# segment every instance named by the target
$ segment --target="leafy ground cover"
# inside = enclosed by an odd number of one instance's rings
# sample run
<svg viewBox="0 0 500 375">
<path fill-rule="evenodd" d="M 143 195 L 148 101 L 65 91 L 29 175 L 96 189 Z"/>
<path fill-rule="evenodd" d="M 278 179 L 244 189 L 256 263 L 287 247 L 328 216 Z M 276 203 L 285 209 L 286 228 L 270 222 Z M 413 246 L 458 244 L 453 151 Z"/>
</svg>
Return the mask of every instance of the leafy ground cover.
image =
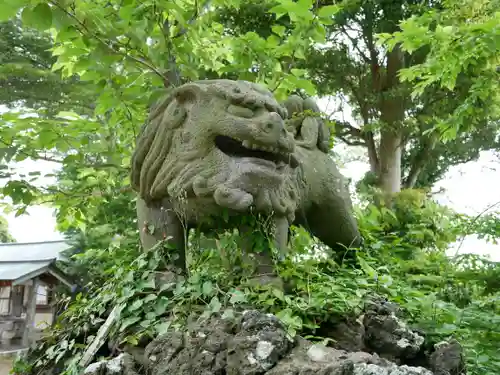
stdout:
<svg viewBox="0 0 500 375">
<path fill-rule="evenodd" d="M 214 241 L 194 234 L 190 238 L 190 273 L 188 278 L 158 284 L 156 274 L 170 254 L 160 244 L 155 251 L 140 254 L 134 241 L 103 248 L 89 250 L 72 260 L 89 265 L 102 278 L 95 278 L 72 302 L 69 297 L 64 301 L 66 308 L 46 339 L 31 353 L 29 362 L 18 362 L 16 368 L 19 373 L 37 373 L 48 368 L 59 368 L 66 374 L 78 374 L 77 362 L 114 305 L 119 305 L 121 310 L 119 323 L 115 325 L 110 336 L 111 346 L 138 345 L 168 330 L 181 328 L 190 318 L 208 318 L 214 313 L 230 317 L 236 311 L 250 307 L 275 314 L 285 323 L 291 335 L 298 334 L 327 344 L 333 339 L 322 334 L 344 319 L 357 316 L 367 298 L 374 292 L 402 305 L 409 322 L 416 328 L 420 328 L 433 340 L 455 337 L 465 347 L 469 374 L 497 374 L 500 369 L 498 354 L 500 347 L 500 295 L 498 287 L 499 265 L 476 256 L 446 257 L 443 244 L 453 239 L 449 235 L 463 223 L 441 207 L 415 193 L 400 196 L 394 209 L 380 209 L 370 204 L 359 210 L 360 224 L 367 240 L 365 247 L 356 253 L 356 261 L 334 262 L 329 254 L 302 229 L 295 228 L 289 257 L 279 265 L 279 274 L 290 287 L 284 291 L 270 287 L 259 287 L 248 282 L 248 273 L 242 264 L 237 246 L 237 233 L 226 233 Z M 106 345 L 99 355 L 106 356 L 110 353 Z M 428 229 L 431 222 L 442 231 Z"/>
</svg>

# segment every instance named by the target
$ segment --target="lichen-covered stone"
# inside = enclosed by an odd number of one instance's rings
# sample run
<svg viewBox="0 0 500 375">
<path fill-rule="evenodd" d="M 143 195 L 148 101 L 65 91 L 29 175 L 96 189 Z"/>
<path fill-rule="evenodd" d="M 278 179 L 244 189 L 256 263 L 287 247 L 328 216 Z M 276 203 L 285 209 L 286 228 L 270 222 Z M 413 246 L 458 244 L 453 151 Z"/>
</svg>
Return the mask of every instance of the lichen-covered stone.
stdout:
<svg viewBox="0 0 500 375">
<path fill-rule="evenodd" d="M 228 346 L 227 369 L 228 373 L 235 374 L 260 374 L 274 367 L 281 358 L 288 353 L 292 343 L 288 337 L 281 323 L 275 316 L 271 315 L 262 314 L 257 311 L 247 311 L 243 316 L 239 330 L 229 342 Z"/>
<path fill-rule="evenodd" d="M 445 341 L 435 344 L 434 347 L 435 351 L 431 355 L 429 360 L 431 369 L 432 369 L 435 375 L 465 375 L 466 373 L 465 360 L 462 348 L 458 341 L 451 339 L 449 341 Z"/>
<path fill-rule="evenodd" d="M 394 365 L 386 367 L 383 367 L 372 364 L 356 364 L 354 368 L 352 375 L 434 375 L 431 371 L 421 367 L 412 367 L 404 365 L 402 366 L 396 366 Z"/>
<path fill-rule="evenodd" d="M 419 353 L 424 342 L 424 338 L 417 333 L 413 331 L 397 316 L 399 308 L 396 304 L 388 302 L 376 296 L 367 304 L 363 322 L 365 329 L 364 343 L 369 349 L 374 351 L 387 358 L 398 362 L 413 358 Z"/>
<path fill-rule="evenodd" d="M 335 341 L 330 344 L 337 349 L 349 351 L 362 351 L 366 349 L 364 344 L 365 332 L 365 328 L 362 322 L 363 318 L 359 317 L 358 319 L 350 319 L 339 322 L 333 326 L 326 329 L 326 332 L 322 332 L 323 336 L 335 338 Z"/>
<path fill-rule="evenodd" d="M 335 249 L 344 246 L 356 246 L 360 244 L 360 236 L 352 211 L 350 198 L 343 179 L 331 157 L 325 151 L 325 127 L 317 117 L 305 116 L 299 120 L 297 139 L 286 128 L 287 110 L 277 102 L 269 91 L 255 84 L 243 81 L 219 80 L 191 82 L 176 89 L 160 102 L 152 111 L 138 138 L 136 150 L 133 155 L 131 179 L 133 188 L 138 192 L 138 216 L 143 247 L 148 250 L 161 240 L 167 240 L 179 252 L 175 265 L 183 269 L 185 265 L 185 230 L 194 227 L 204 230 L 223 229 L 221 223 L 214 224 L 213 218 L 241 216 L 251 211 L 274 216 L 276 246 L 281 249 L 286 248 L 288 228 L 291 224 L 304 225 L 327 245 Z M 299 106 L 304 109 L 319 111 L 312 100 L 307 99 Z"/>
<path fill-rule="evenodd" d="M 172 332 L 156 339 L 146 348 L 146 358 L 149 362 L 148 370 L 151 375 L 184 375 L 193 374 L 216 375 L 222 374 L 233 375 L 291 375 L 308 375 L 312 374 L 335 375 L 433 375 L 430 371 L 419 367 L 399 366 L 374 354 L 363 352 L 349 352 L 335 349 L 312 343 L 299 337 L 293 341 L 288 335 L 283 325 L 275 316 L 252 310 L 245 312 L 236 325 L 219 318 L 213 318 L 207 322 L 202 322 L 197 326 L 193 326 L 185 333 Z"/>
<path fill-rule="evenodd" d="M 109 359 L 94 363 L 88 366 L 84 369 L 83 375 L 138 375 L 138 374 L 135 368 L 135 362 L 132 356 L 126 353 L 121 353 L 120 355 L 114 358 Z"/>
<path fill-rule="evenodd" d="M 254 310 L 236 314 L 235 318 L 225 319 L 214 316 L 207 320 L 197 321 L 192 320 L 182 332 L 172 331 L 153 340 L 146 348 L 132 355 L 125 353 L 113 359 L 92 364 L 84 372 L 89 375 L 222 375 L 347 375 L 465 375 L 462 348 L 454 339 L 436 344 L 433 352 L 422 362 L 426 368 L 399 364 L 389 360 L 387 351 L 380 353 L 370 347 L 370 352 L 341 350 L 314 343 L 299 337 L 292 339 L 288 335 L 284 326 L 277 317 Z M 395 316 L 399 306 L 375 297 L 367 306 L 365 313 L 387 317 Z M 397 346 L 381 345 L 383 349 L 391 348 L 397 351 L 391 355 L 399 361 L 405 358 L 396 356 L 401 354 Z M 378 335 L 384 341 L 385 333 Z"/>
</svg>

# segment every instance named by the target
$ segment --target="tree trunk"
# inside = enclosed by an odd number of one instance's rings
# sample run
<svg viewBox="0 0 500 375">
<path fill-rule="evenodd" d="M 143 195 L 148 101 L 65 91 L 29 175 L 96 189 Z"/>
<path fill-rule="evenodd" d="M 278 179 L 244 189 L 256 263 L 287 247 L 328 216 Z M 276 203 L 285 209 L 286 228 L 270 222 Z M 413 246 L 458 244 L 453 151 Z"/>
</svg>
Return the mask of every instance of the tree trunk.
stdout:
<svg viewBox="0 0 500 375">
<path fill-rule="evenodd" d="M 414 188 L 422 170 L 423 170 L 424 164 L 425 164 L 423 159 L 420 159 L 415 162 L 417 163 L 412 166 L 412 168 L 404 184 L 404 188 L 406 189 L 410 189 Z"/>
<path fill-rule="evenodd" d="M 387 197 L 401 190 L 401 179 L 402 175 L 401 166 L 401 161 L 403 142 L 402 131 L 404 116 L 405 105 L 403 95 L 396 90 L 400 85 L 398 77 L 398 72 L 404 65 L 403 54 L 399 46 L 395 46 L 387 55 L 387 69 L 386 78 L 380 94 L 380 119 L 382 123 L 379 157 L 380 163 L 380 186 Z"/>
<path fill-rule="evenodd" d="M 401 162 L 402 150 L 401 143 L 402 139 L 401 135 L 396 132 L 384 130 L 381 132 L 380 153 L 380 174 L 379 176 L 380 186 L 384 193 L 391 195 L 400 191 L 401 189 Z"/>
</svg>

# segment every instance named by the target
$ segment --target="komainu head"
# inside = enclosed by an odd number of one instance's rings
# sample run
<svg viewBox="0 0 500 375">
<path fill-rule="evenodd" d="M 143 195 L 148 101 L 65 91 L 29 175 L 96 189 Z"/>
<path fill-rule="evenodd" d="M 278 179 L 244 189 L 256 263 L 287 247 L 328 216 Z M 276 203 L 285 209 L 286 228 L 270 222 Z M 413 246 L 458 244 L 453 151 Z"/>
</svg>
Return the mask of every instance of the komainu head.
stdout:
<svg viewBox="0 0 500 375">
<path fill-rule="evenodd" d="M 298 162 L 294 154 L 295 146 L 294 136 L 285 129 L 286 109 L 278 104 L 269 91 L 255 84 L 243 81 L 217 80 L 208 80 L 190 83 L 179 87 L 158 103 L 151 113 L 139 136 L 132 160 L 132 186 L 146 202 L 184 197 L 188 200 L 211 202 L 218 206 L 238 211 L 244 211 L 252 207 L 258 212 L 275 213 L 288 216 L 292 220 L 300 198 Z"/>
</svg>

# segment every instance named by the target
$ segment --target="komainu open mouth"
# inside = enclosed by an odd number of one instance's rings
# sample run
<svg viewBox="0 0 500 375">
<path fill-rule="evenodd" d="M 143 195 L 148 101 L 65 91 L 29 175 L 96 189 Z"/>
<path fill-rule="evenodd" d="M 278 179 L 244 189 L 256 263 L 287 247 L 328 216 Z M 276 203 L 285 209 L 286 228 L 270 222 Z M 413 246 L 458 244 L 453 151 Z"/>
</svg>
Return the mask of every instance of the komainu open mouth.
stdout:
<svg viewBox="0 0 500 375">
<path fill-rule="evenodd" d="M 278 167 L 283 166 L 287 164 L 294 168 L 298 167 L 298 161 L 293 154 L 280 153 L 277 148 L 270 147 L 251 143 L 250 141 L 245 141 L 241 142 L 232 138 L 225 136 L 217 136 L 215 139 L 215 143 L 218 149 L 229 156 L 244 158 L 242 157 L 255 158 L 265 160 L 272 162 Z"/>
</svg>

